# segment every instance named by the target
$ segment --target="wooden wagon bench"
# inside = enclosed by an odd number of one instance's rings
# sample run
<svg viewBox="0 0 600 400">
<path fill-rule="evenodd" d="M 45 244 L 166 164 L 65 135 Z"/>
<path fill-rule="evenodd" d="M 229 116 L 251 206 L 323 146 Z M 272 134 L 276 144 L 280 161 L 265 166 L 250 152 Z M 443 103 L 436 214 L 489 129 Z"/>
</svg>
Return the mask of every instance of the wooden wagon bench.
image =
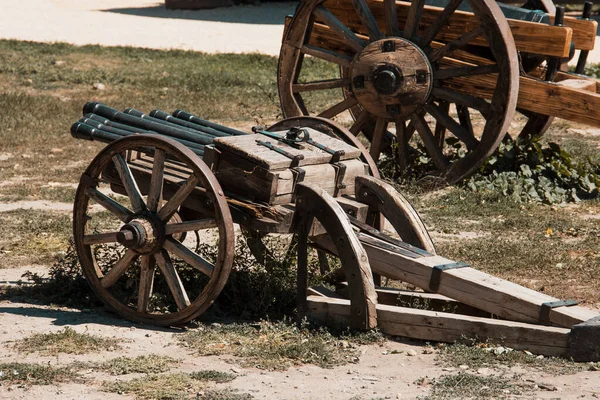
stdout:
<svg viewBox="0 0 600 400">
<path fill-rule="evenodd" d="M 384 333 L 434 341 L 454 341 L 466 336 L 503 342 L 506 346 L 554 356 L 567 356 L 579 360 L 600 360 L 600 319 L 593 310 L 531 290 L 438 255 L 426 229 L 415 210 L 392 186 L 377 178 L 378 172 L 370 154 L 349 131 L 325 118 L 297 117 L 284 120 L 266 129 L 255 127 L 252 134 L 219 125 L 179 110 L 170 114 L 155 109 L 148 115 L 131 108 L 121 112 L 96 102 L 84 106 L 84 117 L 70 128 L 73 137 L 110 143 L 97 155 L 82 175 L 74 202 L 74 235 L 77 252 L 88 283 L 105 304 L 127 319 L 158 325 L 178 325 L 199 317 L 213 303 L 228 279 L 234 257 L 234 223 L 260 236 L 269 233 L 298 234 L 298 312 L 314 320 L 361 329 L 379 328 Z M 307 287 L 309 246 L 340 258 L 343 274 L 336 291 Z M 410 283 L 425 291 L 403 291 L 377 286 L 381 276 Z M 197 242 L 210 242 L 207 231 L 215 234 L 217 255 L 210 260 L 199 251 Z M 431 305 L 431 309 L 412 309 L 400 305 L 417 298 Z M 382 228 L 385 221 L 397 235 L 390 235 Z M 119 252 L 110 259 L 107 247 Z M 192 232 L 200 232 L 195 242 Z"/>
</svg>

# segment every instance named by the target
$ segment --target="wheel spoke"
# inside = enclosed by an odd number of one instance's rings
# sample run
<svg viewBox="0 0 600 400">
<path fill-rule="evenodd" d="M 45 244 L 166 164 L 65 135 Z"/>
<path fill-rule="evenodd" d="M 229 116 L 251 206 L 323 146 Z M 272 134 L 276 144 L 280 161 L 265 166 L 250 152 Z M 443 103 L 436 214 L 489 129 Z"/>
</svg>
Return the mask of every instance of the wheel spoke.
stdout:
<svg viewBox="0 0 600 400">
<path fill-rule="evenodd" d="M 373 40 L 378 40 L 383 37 L 382 33 L 379 28 L 376 20 L 370 10 L 365 0 L 352 0 L 352 4 L 357 13 L 362 25 L 366 28 L 368 36 Z"/>
<path fill-rule="evenodd" d="M 343 79 L 332 79 L 316 81 L 304 83 L 294 83 L 292 86 L 292 91 L 295 93 L 310 91 L 324 90 L 329 89 L 339 88 L 350 87 L 351 81 L 348 77 Z"/>
<path fill-rule="evenodd" d="M 217 226 L 215 219 L 210 218 L 210 219 L 195 220 L 187 221 L 179 223 L 168 224 L 166 225 L 165 234 L 168 235 L 192 231 L 196 231 L 204 229 L 213 228 Z"/>
<path fill-rule="evenodd" d="M 368 111 L 364 110 L 363 110 L 356 119 L 352 126 L 349 128 L 350 132 L 356 136 L 363 129 L 364 125 L 368 122 L 369 118 L 370 115 Z"/>
<path fill-rule="evenodd" d="M 398 23 L 397 9 L 396 7 L 395 0 L 384 0 L 384 10 L 386 25 L 386 29 L 388 36 L 394 36 L 398 37 L 401 36 L 400 29 Z"/>
<path fill-rule="evenodd" d="M 314 15 L 340 37 L 344 40 L 345 44 L 349 45 L 355 52 L 360 52 L 366 44 L 362 39 L 358 38 L 354 32 L 353 32 L 336 17 L 331 12 L 321 5 L 319 5 L 313 10 Z"/>
<path fill-rule="evenodd" d="M 399 168 L 403 171 L 407 170 L 408 164 L 408 158 L 409 154 L 408 149 L 407 131 L 405 121 L 403 120 L 396 120 L 395 123 L 396 128 L 397 144 L 397 152 L 396 152 L 398 163 Z"/>
<path fill-rule="evenodd" d="M 146 209 L 146 206 L 140 192 L 138 186 L 126 161 L 121 154 L 116 154 L 112 159 L 126 191 L 130 200 L 134 212 L 139 213 Z"/>
<path fill-rule="evenodd" d="M 459 118 L 459 121 L 462 127 L 464 127 L 466 130 L 470 135 L 470 136 L 474 138 L 474 132 L 471 119 L 470 113 L 468 107 L 461 105 L 455 105 L 456 107 L 457 114 Z"/>
<path fill-rule="evenodd" d="M 101 279 L 100 283 L 104 288 L 108 288 L 115 284 L 118 280 L 127 270 L 131 265 L 140 255 L 131 249 L 128 249 L 121 259 L 120 258 L 102 279 Z"/>
<path fill-rule="evenodd" d="M 159 210 L 158 215 L 163 222 L 167 222 L 172 216 L 183 202 L 191 193 L 195 188 L 199 181 L 198 177 L 193 173 L 180 188 L 176 192 L 164 206 Z"/>
<path fill-rule="evenodd" d="M 163 186 L 164 182 L 163 178 L 164 172 L 165 152 L 161 149 L 156 148 L 154 155 L 154 160 L 152 173 L 149 190 L 147 198 L 147 206 L 150 211 L 156 212 L 159 205 L 162 199 Z"/>
<path fill-rule="evenodd" d="M 438 121 L 436 119 L 436 126 L 434 132 L 434 136 L 436 140 L 436 141 L 440 147 L 443 147 L 445 139 L 446 127 Z M 443 113 L 448 114 L 449 110 L 449 103 L 445 101 L 440 101 L 440 109 Z"/>
<path fill-rule="evenodd" d="M 344 67 L 350 67 L 352 62 L 352 58 L 346 55 L 341 54 L 322 48 L 310 45 L 306 45 L 302 46 L 301 52 L 327 61 L 332 62 Z"/>
<path fill-rule="evenodd" d="M 430 54 L 429 58 L 431 62 L 437 61 L 451 53 L 456 50 L 465 46 L 470 42 L 480 36 L 484 33 L 482 25 L 472 30 L 449 42 L 442 47 L 435 50 Z"/>
<path fill-rule="evenodd" d="M 485 74 L 498 73 L 499 69 L 497 64 L 488 64 L 490 65 L 473 66 L 469 66 L 457 68 L 451 68 L 441 69 L 435 72 L 433 79 L 437 80 L 460 77 L 465 76 L 480 75 Z"/>
<path fill-rule="evenodd" d="M 488 119 L 491 115 L 491 106 L 486 100 L 470 95 L 456 92 L 451 90 L 440 88 L 432 88 L 432 95 L 437 98 L 453 103 L 458 103 L 477 110 L 482 114 L 485 119 Z"/>
<path fill-rule="evenodd" d="M 435 142 L 435 138 L 423 116 L 414 113 L 411 117 L 413 123 L 427 150 L 429 155 L 433 160 L 438 170 L 443 171 L 448 167 L 448 162 L 441 149 Z"/>
<path fill-rule="evenodd" d="M 153 257 L 149 255 L 145 255 L 141 257 L 141 266 L 139 282 L 138 300 L 137 309 L 138 312 L 142 312 L 144 313 L 148 311 L 148 307 L 152 293 L 153 287 L 155 266 Z"/>
<path fill-rule="evenodd" d="M 470 132 L 458 123 L 445 112 L 440 108 L 433 104 L 425 105 L 425 108 L 435 119 L 449 130 L 460 140 L 464 143 L 469 150 L 476 148 L 479 143 L 473 136 L 471 132 Z M 443 146 L 443 142 L 439 144 Z"/>
<path fill-rule="evenodd" d="M 371 157 L 377 162 L 380 154 L 383 140 L 388 125 L 388 121 L 384 118 L 378 118 L 376 122 L 372 140 L 371 144 L 370 153 Z"/>
<path fill-rule="evenodd" d="M 122 205 L 99 191 L 96 188 L 90 187 L 86 191 L 86 195 L 102 206 L 104 208 L 119 218 L 121 221 L 126 223 L 130 221 L 133 216 L 132 212 Z"/>
<path fill-rule="evenodd" d="M 177 306 L 180 311 L 190 305 L 190 301 L 179 276 L 173 265 L 168 253 L 164 250 L 162 250 L 154 255 L 156 261 L 168 285 Z"/>
<path fill-rule="evenodd" d="M 85 235 L 82 241 L 84 245 L 92 245 L 97 244 L 112 243 L 117 242 L 117 232 L 112 232 L 108 233 L 96 234 Z"/>
<path fill-rule="evenodd" d="M 192 251 L 176 240 L 172 238 L 167 238 L 164 244 L 164 248 L 175 255 L 179 257 L 184 261 L 193 267 L 197 269 L 209 277 L 211 276 L 214 270 L 214 265 L 211 263 L 205 260 L 200 256 Z"/>
<path fill-rule="evenodd" d="M 350 108 L 358 103 L 357 98 L 350 96 L 346 98 L 341 102 L 336 104 L 328 109 L 322 112 L 317 116 L 330 119 L 344 111 Z"/>
<path fill-rule="evenodd" d="M 450 0 L 442 12 L 438 15 L 436 19 L 425 31 L 423 36 L 421 40 L 422 44 L 422 48 L 428 46 L 438 33 L 441 29 L 447 22 L 451 15 L 452 15 L 462 2 L 464 0 Z"/>
<path fill-rule="evenodd" d="M 409 40 L 413 40 L 413 37 L 416 35 L 421 17 L 424 5 L 425 5 L 425 0 L 412 0 L 410 5 L 406 22 L 404 29 L 403 36 L 404 37 Z"/>
</svg>

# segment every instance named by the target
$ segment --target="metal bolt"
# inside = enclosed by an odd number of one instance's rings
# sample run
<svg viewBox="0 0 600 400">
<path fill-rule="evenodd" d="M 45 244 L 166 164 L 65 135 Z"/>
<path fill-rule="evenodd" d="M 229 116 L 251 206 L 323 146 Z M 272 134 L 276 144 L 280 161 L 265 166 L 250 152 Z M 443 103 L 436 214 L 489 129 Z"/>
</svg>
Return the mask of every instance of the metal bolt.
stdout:
<svg viewBox="0 0 600 400">
<path fill-rule="evenodd" d="M 390 114 L 395 115 L 400 114 L 400 106 L 396 104 L 388 104 L 390 105 L 386 105 L 386 112 Z"/>
<path fill-rule="evenodd" d="M 395 42 L 393 41 L 384 41 L 382 47 L 382 51 L 385 52 L 394 52 L 396 48 L 395 46 Z"/>
<path fill-rule="evenodd" d="M 364 76 L 355 76 L 353 80 L 353 84 L 355 88 L 364 88 L 364 80 L 365 82 Z"/>
</svg>

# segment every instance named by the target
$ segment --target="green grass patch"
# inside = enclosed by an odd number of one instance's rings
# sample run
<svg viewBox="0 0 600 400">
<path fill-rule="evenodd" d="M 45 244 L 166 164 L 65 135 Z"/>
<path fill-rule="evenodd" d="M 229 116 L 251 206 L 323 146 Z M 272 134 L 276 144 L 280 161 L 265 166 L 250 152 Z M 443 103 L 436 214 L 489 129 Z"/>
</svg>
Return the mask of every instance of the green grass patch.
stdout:
<svg viewBox="0 0 600 400">
<path fill-rule="evenodd" d="M 153 354 L 148 355 L 142 355 L 134 358 L 130 357 L 119 357 L 98 363 L 91 363 L 89 367 L 106 372 L 112 375 L 125 375 L 135 373 L 143 373 L 147 374 L 154 373 L 160 373 L 169 371 L 172 366 L 177 365 L 181 361 L 168 356 Z"/>
<path fill-rule="evenodd" d="M 479 399 L 502 398 L 511 398 L 525 394 L 527 389 L 522 385 L 513 382 L 505 377 L 495 376 L 482 376 L 465 373 L 461 373 L 454 375 L 446 375 L 436 379 L 429 395 L 424 398 L 433 400 L 456 399 Z"/>
<path fill-rule="evenodd" d="M 458 343 L 460 344 L 445 345 L 441 346 L 439 354 L 439 360 L 444 365 L 449 365 L 455 367 L 466 365 L 473 370 L 480 368 L 493 368 L 500 365 L 511 366 L 519 365 L 524 367 L 531 368 L 541 371 L 554 374 L 571 374 L 589 369 L 589 365 L 573 362 L 562 358 L 550 357 L 539 358 L 535 355 L 487 343 L 478 343 L 468 344 Z"/>
<path fill-rule="evenodd" d="M 270 370 L 282 370 L 294 365 L 305 364 L 314 364 L 326 368 L 358 361 L 359 354 L 357 350 L 357 345 L 378 342 L 383 340 L 381 335 L 375 332 L 352 335 L 335 336 L 330 332 L 324 329 L 310 329 L 285 322 L 269 322 L 263 321 L 256 325 L 244 324 L 220 324 L 204 325 L 197 329 L 177 336 L 176 338 L 182 346 L 192 349 L 200 355 L 218 355 L 227 354 L 242 357 L 241 365 Z"/>
<path fill-rule="evenodd" d="M 13 363 L 0 363 L 0 385 L 11 384 L 38 385 L 47 385 L 71 381 L 80 379 L 70 368 L 57 368 L 49 365 L 45 365 L 30 363 L 21 363 L 15 362 Z"/>
<path fill-rule="evenodd" d="M 103 390 L 109 392 L 134 395 L 138 399 L 166 399 L 173 400 L 194 398 L 198 398 L 202 395 L 201 391 L 206 388 L 208 382 L 214 382 L 218 383 L 228 381 L 235 379 L 235 375 L 214 371 L 199 371 L 191 373 L 152 374 L 147 376 L 126 381 L 106 382 L 103 385 Z M 219 397 L 212 397 L 216 399 Z"/>
<path fill-rule="evenodd" d="M 55 333 L 39 333 L 15 342 L 14 347 L 19 351 L 27 353 L 38 352 L 44 355 L 56 355 L 60 353 L 73 354 L 85 354 L 93 352 L 108 351 L 119 349 L 118 340 L 110 338 L 104 338 L 99 336 L 76 332 L 76 331 L 69 327 L 65 328 Z"/>
</svg>

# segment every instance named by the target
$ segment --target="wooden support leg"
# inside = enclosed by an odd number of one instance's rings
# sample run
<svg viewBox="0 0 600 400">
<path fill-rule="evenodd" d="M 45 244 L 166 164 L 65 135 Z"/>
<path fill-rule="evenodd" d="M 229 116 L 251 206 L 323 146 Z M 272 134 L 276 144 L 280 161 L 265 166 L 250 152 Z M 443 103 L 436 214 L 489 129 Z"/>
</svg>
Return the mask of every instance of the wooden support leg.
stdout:
<svg viewBox="0 0 600 400">
<path fill-rule="evenodd" d="M 305 256 L 307 239 L 309 226 L 304 223 L 315 218 L 321 223 L 329 235 L 339 256 L 348 282 L 351 305 L 351 327 L 355 329 L 371 329 L 377 327 L 376 307 L 377 299 L 367 254 L 354 232 L 343 210 L 332 197 L 319 187 L 312 185 L 298 184 L 296 188 L 296 207 L 298 215 L 299 253 L 298 266 L 299 270 L 305 268 L 306 259 L 300 260 Z M 305 296 L 305 288 L 302 295 Z"/>
</svg>

